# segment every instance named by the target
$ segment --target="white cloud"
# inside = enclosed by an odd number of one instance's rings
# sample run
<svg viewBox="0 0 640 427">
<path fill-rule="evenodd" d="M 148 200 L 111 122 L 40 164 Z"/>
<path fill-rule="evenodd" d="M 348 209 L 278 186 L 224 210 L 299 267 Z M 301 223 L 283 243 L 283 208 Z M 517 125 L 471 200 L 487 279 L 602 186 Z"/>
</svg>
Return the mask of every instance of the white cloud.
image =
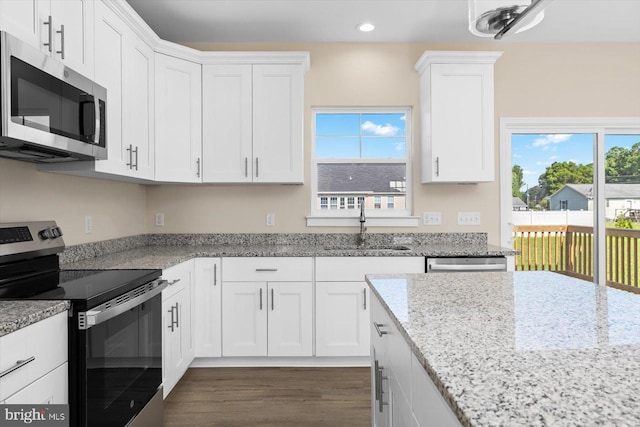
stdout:
<svg viewBox="0 0 640 427">
<path fill-rule="evenodd" d="M 521 155 L 514 153 L 512 155 L 513 158 L 522 158 L 522 155 Z"/>
<path fill-rule="evenodd" d="M 539 139 L 534 140 L 533 145 L 535 147 L 543 147 L 549 144 L 557 144 L 569 140 L 572 136 L 572 134 L 548 134 Z"/>
<path fill-rule="evenodd" d="M 406 121 L 406 114 L 405 114 L 399 118 L 401 119 L 399 120 Z"/>
<path fill-rule="evenodd" d="M 523 171 L 523 175 L 534 175 L 538 174 L 538 172 L 531 170 L 524 169 Z"/>
<path fill-rule="evenodd" d="M 551 162 L 553 161 L 547 160 L 543 161 L 538 161 L 537 160 L 536 165 L 541 166 L 549 166 L 553 163 Z"/>
<path fill-rule="evenodd" d="M 384 125 L 379 125 L 374 123 L 370 121 L 365 121 L 362 125 L 362 130 L 373 133 L 377 136 L 394 136 L 399 132 L 399 128 L 388 123 Z"/>
<path fill-rule="evenodd" d="M 397 141 L 393 144 L 395 151 L 401 152 L 404 152 L 405 150 L 405 142 L 403 141 Z"/>
</svg>

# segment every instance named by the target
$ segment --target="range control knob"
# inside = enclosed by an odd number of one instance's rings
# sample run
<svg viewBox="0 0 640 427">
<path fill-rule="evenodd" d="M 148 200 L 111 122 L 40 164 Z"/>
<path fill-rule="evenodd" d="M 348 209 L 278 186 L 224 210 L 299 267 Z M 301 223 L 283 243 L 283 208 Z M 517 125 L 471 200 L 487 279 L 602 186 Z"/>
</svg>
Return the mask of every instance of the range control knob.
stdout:
<svg viewBox="0 0 640 427">
<path fill-rule="evenodd" d="M 60 228 L 58 227 L 49 227 L 40 231 L 39 234 L 42 239 L 45 240 L 53 239 L 62 236 L 62 232 Z"/>
<path fill-rule="evenodd" d="M 53 226 L 52 231 L 55 237 L 61 237 L 63 234 L 60 228 L 61 227 L 54 227 Z"/>
</svg>

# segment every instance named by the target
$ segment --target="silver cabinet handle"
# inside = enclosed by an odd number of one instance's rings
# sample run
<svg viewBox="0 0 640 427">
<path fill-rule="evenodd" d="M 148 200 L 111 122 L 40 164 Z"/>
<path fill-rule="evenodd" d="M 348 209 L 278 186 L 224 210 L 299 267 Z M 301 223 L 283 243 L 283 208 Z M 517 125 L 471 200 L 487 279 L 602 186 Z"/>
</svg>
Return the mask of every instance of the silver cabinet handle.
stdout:
<svg viewBox="0 0 640 427">
<path fill-rule="evenodd" d="M 245 157 L 245 177 L 248 177 L 248 157 Z"/>
<path fill-rule="evenodd" d="M 279 270 L 276 268 L 258 268 L 254 271 L 259 272 L 276 272 Z"/>
<path fill-rule="evenodd" d="M 201 171 L 200 173 L 201 167 L 201 159 L 199 158 L 198 157 L 196 162 L 197 164 L 197 177 L 199 178 L 201 175 Z"/>
<path fill-rule="evenodd" d="M 138 151 L 139 147 L 137 145 L 133 151 L 135 154 L 135 162 L 134 166 L 136 171 L 138 170 Z"/>
<path fill-rule="evenodd" d="M 374 389 L 375 401 L 379 401 L 380 399 L 380 369 L 379 362 L 376 358 L 374 361 Z"/>
<path fill-rule="evenodd" d="M 367 289 L 365 288 L 363 288 L 363 292 L 364 296 L 363 301 L 363 309 L 366 310 L 367 308 Z"/>
<path fill-rule="evenodd" d="M 374 322 L 373 323 L 373 324 L 379 336 L 380 337 L 381 337 L 386 334 L 389 332 L 381 330 L 381 327 L 385 327 L 383 326 L 385 325 Z"/>
<path fill-rule="evenodd" d="M 1 372 L 0 373 L 0 378 L 1 378 L 17 370 L 31 362 L 35 360 L 35 356 L 34 356 L 29 357 L 29 358 L 21 360 L 17 360 L 15 365 Z"/>
<path fill-rule="evenodd" d="M 181 281 L 181 279 L 179 278 L 174 280 L 173 280 L 169 282 L 168 283 L 169 287 L 170 286 L 177 283 Z"/>
<path fill-rule="evenodd" d="M 272 287 L 271 292 L 271 309 L 273 312 L 274 308 L 274 290 Z"/>
<path fill-rule="evenodd" d="M 174 330 L 174 306 L 171 306 L 171 309 L 167 311 L 167 312 L 171 314 L 171 318 L 170 323 L 168 327 L 171 331 L 172 333 Z"/>
<path fill-rule="evenodd" d="M 256 172 L 256 177 L 259 177 L 259 160 L 257 156 L 255 160 Z"/>
<path fill-rule="evenodd" d="M 439 156 L 437 156 L 435 161 L 436 167 L 436 177 L 440 176 L 439 175 Z"/>
<path fill-rule="evenodd" d="M 259 293 L 259 299 L 260 297 L 259 304 L 259 309 L 261 310 L 263 309 L 262 298 L 263 291 L 262 288 L 260 288 Z"/>
<path fill-rule="evenodd" d="M 384 367 L 379 365 L 378 365 L 378 372 L 379 380 L 378 378 L 379 390 L 378 409 L 379 413 L 384 411 L 384 406 L 389 404 L 387 403 L 389 402 L 384 402 L 384 393 L 385 395 L 383 388 L 382 381 L 387 379 L 389 378 L 383 375 Z"/>
<path fill-rule="evenodd" d="M 217 264 L 214 264 L 214 286 L 217 286 Z"/>
<path fill-rule="evenodd" d="M 177 328 L 181 327 L 179 325 L 180 316 L 179 309 L 179 304 L 177 301 L 175 305 L 176 315 L 176 320 L 175 324 L 176 328 Z"/>
<path fill-rule="evenodd" d="M 51 54 L 52 50 L 52 30 L 53 32 L 52 25 L 52 17 L 53 16 L 49 15 L 48 20 L 43 23 L 43 24 L 48 26 L 48 41 L 47 43 L 43 43 L 43 45 L 48 47 L 48 50 Z"/>
<path fill-rule="evenodd" d="M 130 144 L 128 148 L 126 150 L 129 154 L 129 162 L 125 165 L 129 167 L 129 169 L 132 169 L 133 165 L 133 157 L 132 159 L 133 146 Z"/>
<path fill-rule="evenodd" d="M 57 30 L 56 33 L 61 35 L 60 36 L 60 50 L 59 50 L 55 52 L 61 55 L 61 59 L 65 59 L 65 52 L 64 54 L 65 46 L 64 48 L 65 42 L 64 26 L 63 23 L 60 27 L 60 30 Z"/>
</svg>

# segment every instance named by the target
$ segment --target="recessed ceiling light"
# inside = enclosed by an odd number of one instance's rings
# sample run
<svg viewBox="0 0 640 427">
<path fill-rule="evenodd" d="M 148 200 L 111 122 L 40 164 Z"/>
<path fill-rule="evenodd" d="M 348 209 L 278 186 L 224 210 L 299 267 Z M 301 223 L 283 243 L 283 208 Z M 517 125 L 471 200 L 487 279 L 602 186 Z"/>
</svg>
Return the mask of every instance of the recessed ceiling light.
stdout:
<svg viewBox="0 0 640 427">
<path fill-rule="evenodd" d="M 369 23 L 361 23 L 356 27 L 359 31 L 364 32 L 370 32 L 374 30 L 375 28 L 375 26 L 373 24 Z"/>
</svg>

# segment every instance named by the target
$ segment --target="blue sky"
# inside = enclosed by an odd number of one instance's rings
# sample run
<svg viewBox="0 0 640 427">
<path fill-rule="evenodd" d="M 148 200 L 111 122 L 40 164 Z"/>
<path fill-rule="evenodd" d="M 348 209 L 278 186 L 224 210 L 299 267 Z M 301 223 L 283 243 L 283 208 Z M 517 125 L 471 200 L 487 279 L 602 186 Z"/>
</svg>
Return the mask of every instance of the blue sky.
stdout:
<svg viewBox="0 0 640 427">
<path fill-rule="evenodd" d="M 406 126 L 404 113 L 368 113 L 364 114 L 352 113 L 317 113 L 316 118 L 316 158 L 401 158 L 406 156 Z"/>
<path fill-rule="evenodd" d="M 549 166 L 554 162 L 572 161 L 578 164 L 587 164 L 593 162 L 593 148 L 594 134 L 514 134 L 512 138 L 512 164 L 519 164 L 523 169 L 525 183 L 532 187 L 538 184 L 538 177 Z M 636 142 L 640 142 L 640 135 L 607 135 L 605 139 L 605 152 L 612 147 L 617 146 L 628 148 Z M 520 189 L 526 191 L 526 185 Z"/>
</svg>

